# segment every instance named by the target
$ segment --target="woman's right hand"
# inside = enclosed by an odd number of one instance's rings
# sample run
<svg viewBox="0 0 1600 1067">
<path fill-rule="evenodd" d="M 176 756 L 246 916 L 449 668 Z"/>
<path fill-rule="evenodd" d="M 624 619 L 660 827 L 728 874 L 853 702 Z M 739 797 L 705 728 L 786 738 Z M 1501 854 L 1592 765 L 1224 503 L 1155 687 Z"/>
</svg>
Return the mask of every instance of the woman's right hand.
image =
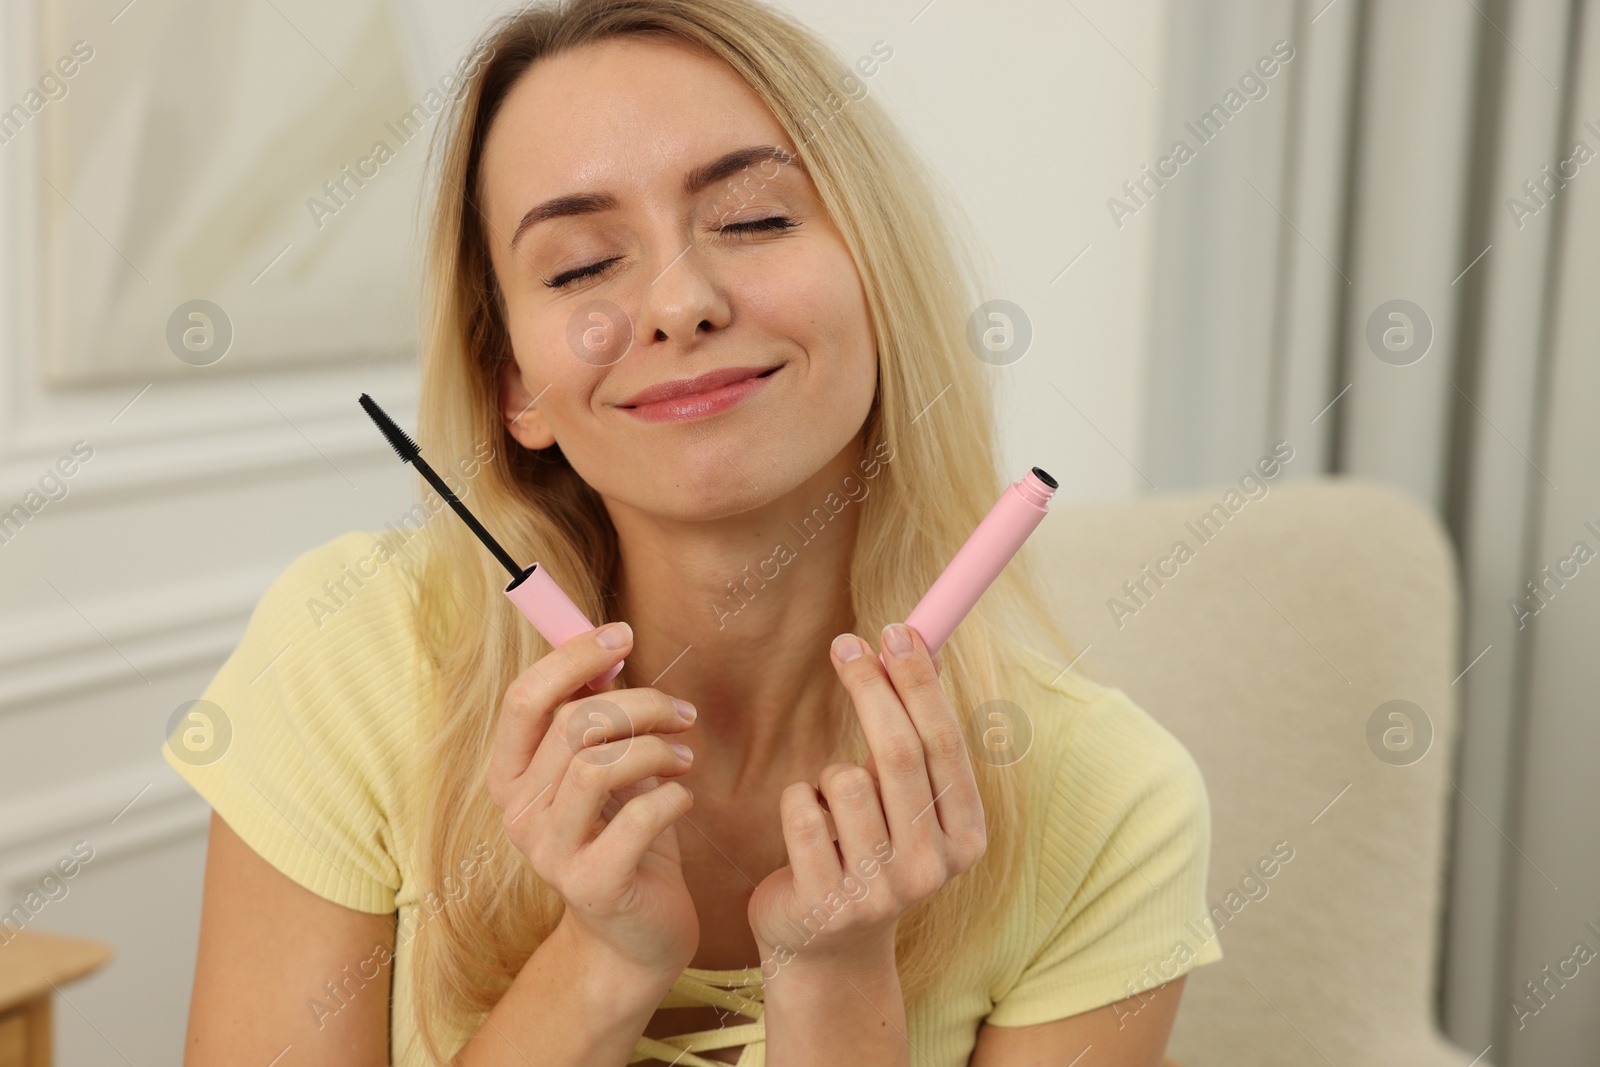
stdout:
<svg viewBox="0 0 1600 1067">
<path fill-rule="evenodd" d="M 626 656 L 632 645 L 632 630 L 624 623 L 611 623 L 568 640 L 522 673 L 504 694 L 487 780 L 489 794 L 500 809 L 508 838 L 567 905 L 561 922 L 580 943 L 601 952 L 625 970 L 658 980 L 674 977 L 690 962 L 700 939 L 697 912 L 684 880 L 675 823 L 692 805 L 692 793 L 680 782 L 660 779 L 682 775 L 691 765 L 663 735 L 683 732 L 692 725 L 692 707 L 651 687 L 589 693 L 584 684 Z"/>
</svg>

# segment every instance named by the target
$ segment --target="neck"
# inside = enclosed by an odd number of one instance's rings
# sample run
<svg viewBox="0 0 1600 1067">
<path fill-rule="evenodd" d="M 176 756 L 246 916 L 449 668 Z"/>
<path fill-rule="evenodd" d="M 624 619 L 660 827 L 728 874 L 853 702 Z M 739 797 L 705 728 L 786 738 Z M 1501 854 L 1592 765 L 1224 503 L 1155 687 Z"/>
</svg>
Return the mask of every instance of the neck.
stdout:
<svg viewBox="0 0 1600 1067">
<path fill-rule="evenodd" d="M 847 499 L 839 487 L 856 463 L 858 450 L 850 447 L 794 490 L 762 507 L 713 522 L 671 522 L 618 506 L 610 508 L 621 550 L 618 583 L 619 614 L 634 629 L 635 641 L 622 677 L 630 687 L 649 686 L 691 702 L 699 712 L 692 736 L 697 797 L 708 786 L 714 799 L 810 776 L 826 761 L 848 705 L 829 658 L 833 637 L 856 626 L 848 578 L 860 513 L 860 502 Z M 836 513 L 823 504 L 831 494 L 845 505 Z"/>
</svg>

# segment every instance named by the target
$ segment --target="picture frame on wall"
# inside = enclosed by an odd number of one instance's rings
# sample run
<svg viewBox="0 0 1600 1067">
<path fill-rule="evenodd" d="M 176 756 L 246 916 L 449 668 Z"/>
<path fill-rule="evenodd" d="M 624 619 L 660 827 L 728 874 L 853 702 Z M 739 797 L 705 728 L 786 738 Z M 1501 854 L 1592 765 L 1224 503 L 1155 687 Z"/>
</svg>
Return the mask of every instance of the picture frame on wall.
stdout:
<svg viewBox="0 0 1600 1067">
<path fill-rule="evenodd" d="M 200 0 L 98 0 L 92 3 L 40 3 L 36 12 L 39 80 L 0 121 L 0 139 L 35 138 L 38 246 L 43 251 L 44 378 L 53 385 L 91 384 L 193 372 L 194 366 L 227 372 L 344 360 L 405 359 L 415 352 L 416 207 L 430 139 L 464 64 L 424 74 L 414 12 L 398 0 L 345 0 L 333 5 L 287 0 L 258 4 L 218 4 Z"/>
</svg>

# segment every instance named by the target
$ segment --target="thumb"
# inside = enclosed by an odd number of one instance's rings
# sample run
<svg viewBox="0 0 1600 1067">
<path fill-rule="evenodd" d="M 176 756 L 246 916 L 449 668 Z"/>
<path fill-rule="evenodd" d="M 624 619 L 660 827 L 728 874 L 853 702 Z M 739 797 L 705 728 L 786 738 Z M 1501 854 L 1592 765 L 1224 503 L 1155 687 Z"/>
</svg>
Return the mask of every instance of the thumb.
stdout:
<svg viewBox="0 0 1600 1067">
<path fill-rule="evenodd" d="M 545 670 L 552 673 L 565 690 L 580 697 L 619 688 L 614 678 L 622 666 L 623 657 L 631 650 L 633 642 L 632 628 L 625 622 L 616 621 L 574 636 L 557 648 L 547 657 Z"/>
</svg>

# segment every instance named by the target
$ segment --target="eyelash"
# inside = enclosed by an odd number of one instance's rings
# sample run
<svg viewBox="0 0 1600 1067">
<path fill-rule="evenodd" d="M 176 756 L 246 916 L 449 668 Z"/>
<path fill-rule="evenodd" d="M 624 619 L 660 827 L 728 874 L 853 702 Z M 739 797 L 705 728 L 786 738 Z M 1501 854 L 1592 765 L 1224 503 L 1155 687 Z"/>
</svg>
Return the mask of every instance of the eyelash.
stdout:
<svg viewBox="0 0 1600 1067">
<path fill-rule="evenodd" d="M 801 225 L 785 216 L 773 216 L 767 218 L 734 224 L 720 228 L 718 232 L 752 233 L 767 232 L 778 232 Z M 598 274 L 618 260 L 614 258 L 558 275 L 554 280 L 545 283 L 547 287 L 554 289 L 565 288 L 573 283 Z"/>
</svg>

